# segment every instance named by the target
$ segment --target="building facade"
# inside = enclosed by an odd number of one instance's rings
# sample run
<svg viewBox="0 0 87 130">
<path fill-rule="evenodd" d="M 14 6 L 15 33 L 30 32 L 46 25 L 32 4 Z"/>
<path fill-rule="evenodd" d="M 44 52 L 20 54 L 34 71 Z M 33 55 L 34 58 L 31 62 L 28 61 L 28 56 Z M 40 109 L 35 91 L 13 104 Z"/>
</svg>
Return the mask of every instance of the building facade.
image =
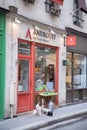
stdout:
<svg viewBox="0 0 87 130">
<path fill-rule="evenodd" d="M 74 10 L 72 14 L 71 13 L 72 17 L 73 28 L 71 27 L 66 27 L 67 34 L 70 38 L 70 36 L 75 36 L 76 38 L 76 45 L 74 46 L 67 46 L 66 55 L 67 60 L 70 60 L 72 65 L 66 66 L 66 101 L 67 103 L 83 101 L 87 100 L 87 82 L 86 78 L 87 74 L 87 52 L 86 48 L 87 38 L 87 33 L 86 28 L 87 28 L 85 24 L 86 24 L 87 16 L 87 12 L 86 1 L 82 0 L 84 1 L 77 0 L 79 1 L 73 1 L 73 10 Z"/>
<path fill-rule="evenodd" d="M 0 118 L 3 118 L 4 112 L 4 108 L 5 102 L 4 104 L 5 92 L 5 59 L 6 49 L 5 44 L 6 46 L 5 42 L 6 44 L 6 37 L 5 39 L 6 33 L 5 29 L 6 31 L 6 24 L 5 26 L 6 20 L 6 11 L 2 10 L 0 10 Z"/>
<path fill-rule="evenodd" d="M 1 49 L 1 56 L 3 53 L 3 62 L 1 67 L 4 71 L 0 73 L 3 75 L 3 81 L 0 77 L 1 84 L 0 85 L 0 93 L 2 92 L 3 96 L 0 99 L 2 107 L 0 111 L 0 118 L 12 117 L 18 114 L 26 112 L 32 111 L 38 101 L 38 93 L 42 91 L 54 91 L 59 94 L 54 98 L 55 107 L 56 106 L 66 105 L 67 96 L 66 87 L 66 66 L 63 65 L 63 60 L 66 60 L 66 52 L 65 39 L 64 35 L 67 35 L 68 30 L 64 27 L 69 28 L 69 27 L 79 31 L 87 33 L 85 21 L 83 28 L 81 28 L 73 24 L 73 19 L 72 15 L 73 11 L 73 7 L 72 6 L 74 1 L 64 0 L 31 0 L 33 1 L 27 0 L 17 1 L 13 0 L 13 2 L 9 0 L 0 0 L 0 7 L 6 10 L 3 16 L 4 18 L 4 25 L 1 26 L 6 28 L 6 32 L 4 28 L 3 38 L 7 40 L 0 43 L 4 43 Z M 0 18 L 1 19 L 2 14 Z"/>
</svg>

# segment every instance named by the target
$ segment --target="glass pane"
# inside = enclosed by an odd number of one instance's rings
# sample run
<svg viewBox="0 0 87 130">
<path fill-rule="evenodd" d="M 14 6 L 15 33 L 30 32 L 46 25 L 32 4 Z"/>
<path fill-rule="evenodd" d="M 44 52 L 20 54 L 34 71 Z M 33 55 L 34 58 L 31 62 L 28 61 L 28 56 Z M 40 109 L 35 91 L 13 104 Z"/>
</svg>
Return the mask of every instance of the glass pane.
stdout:
<svg viewBox="0 0 87 130">
<path fill-rule="evenodd" d="M 67 88 L 71 88 L 72 86 L 72 64 L 68 66 L 66 66 L 66 86 Z M 68 58 L 66 59 L 72 61 L 72 53 L 67 52 L 66 58 Z"/>
<path fill-rule="evenodd" d="M 18 42 L 18 52 L 19 54 L 30 55 L 30 44 L 26 43 L 24 43 L 20 42 L 19 44 Z"/>
<path fill-rule="evenodd" d="M 36 47 L 35 60 L 35 89 L 36 91 L 40 91 L 53 90 L 54 89 L 55 73 L 56 57 L 56 50 L 51 48 Z"/>
<path fill-rule="evenodd" d="M 86 87 L 86 56 L 81 54 L 74 54 L 74 86 L 75 88 L 79 88 Z"/>
<path fill-rule="evenodd" d="M 28 86 L 29 82 L 28 84 L 29 80 L 29 61 L 27 60 L 19 60 L 19 64 L 18 73 L 18 91 L 24 92 L 28 91 Z"/>
</svg>

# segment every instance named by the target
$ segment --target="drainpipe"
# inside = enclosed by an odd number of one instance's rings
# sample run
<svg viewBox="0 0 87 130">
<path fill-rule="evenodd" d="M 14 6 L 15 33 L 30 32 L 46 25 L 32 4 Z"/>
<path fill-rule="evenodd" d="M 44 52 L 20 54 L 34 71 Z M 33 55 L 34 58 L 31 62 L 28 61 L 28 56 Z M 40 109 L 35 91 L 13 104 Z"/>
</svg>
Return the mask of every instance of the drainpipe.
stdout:
<svg viewBox="0 0 87 130">
<path fill-rule="evenodd" d="M 10 87 L 10 108 L 11 118 L 13 118 L 14 112 L 15 99 L 16 89 L 16 82 L 11 82 Z"/>
<path fill-rule="evenodd" d="M 13 113 L 14 103 L 15 91 L 15 84 L 12 82 L 11 81 L 10 88 L 10 106 L 11 118 L 13 118 Z"/>
</svg>

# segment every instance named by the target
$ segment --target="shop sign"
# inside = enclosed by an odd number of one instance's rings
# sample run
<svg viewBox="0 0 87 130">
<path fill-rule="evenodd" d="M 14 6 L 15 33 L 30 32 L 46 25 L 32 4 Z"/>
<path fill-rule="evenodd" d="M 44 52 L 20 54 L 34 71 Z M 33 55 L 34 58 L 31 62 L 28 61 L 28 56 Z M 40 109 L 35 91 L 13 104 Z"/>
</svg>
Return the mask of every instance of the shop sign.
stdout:
<svg viewBox="0 0 87 130">
<path fill-rule="evenodd" d="M 56 34 L 55 33 L 51 33 L 43 30 L 38 29 L 40 30 L 36 29 L 32 29 L 28 28 L 26 35 L 26 38 L 30 40 L 34 41 L 38 42 L 36 41 L 43 42 L 47 42 L 45 43 L 50 42 L 56 40 Z"/>
<path fill-rule="evenodd" d="M 67 36 L 66 39 L 66 46 L 76 46 L 76 36 Z"/>
</svg>

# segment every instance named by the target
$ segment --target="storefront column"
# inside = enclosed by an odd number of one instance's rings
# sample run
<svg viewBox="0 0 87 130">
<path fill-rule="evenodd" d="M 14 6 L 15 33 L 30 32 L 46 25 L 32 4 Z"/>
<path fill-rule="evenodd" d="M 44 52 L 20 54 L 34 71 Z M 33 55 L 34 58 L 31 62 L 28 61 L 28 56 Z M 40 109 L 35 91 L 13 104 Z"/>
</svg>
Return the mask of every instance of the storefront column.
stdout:
<svg viewBox="0 0 87 130">
<path fill-rule="evenodd" d="M 31 46 L 31 80 L 33 80 L 29 82 L 31 82 L 31 100 L 32 98 L 31 105 L 31 109 L 35 108 L 34 107 L 34 98 L 35 94 L 34 87 L 34 74 L 35 66 L 34 68 L 35 64 L 35 43 L 33 42 Z"/>
</svg>

